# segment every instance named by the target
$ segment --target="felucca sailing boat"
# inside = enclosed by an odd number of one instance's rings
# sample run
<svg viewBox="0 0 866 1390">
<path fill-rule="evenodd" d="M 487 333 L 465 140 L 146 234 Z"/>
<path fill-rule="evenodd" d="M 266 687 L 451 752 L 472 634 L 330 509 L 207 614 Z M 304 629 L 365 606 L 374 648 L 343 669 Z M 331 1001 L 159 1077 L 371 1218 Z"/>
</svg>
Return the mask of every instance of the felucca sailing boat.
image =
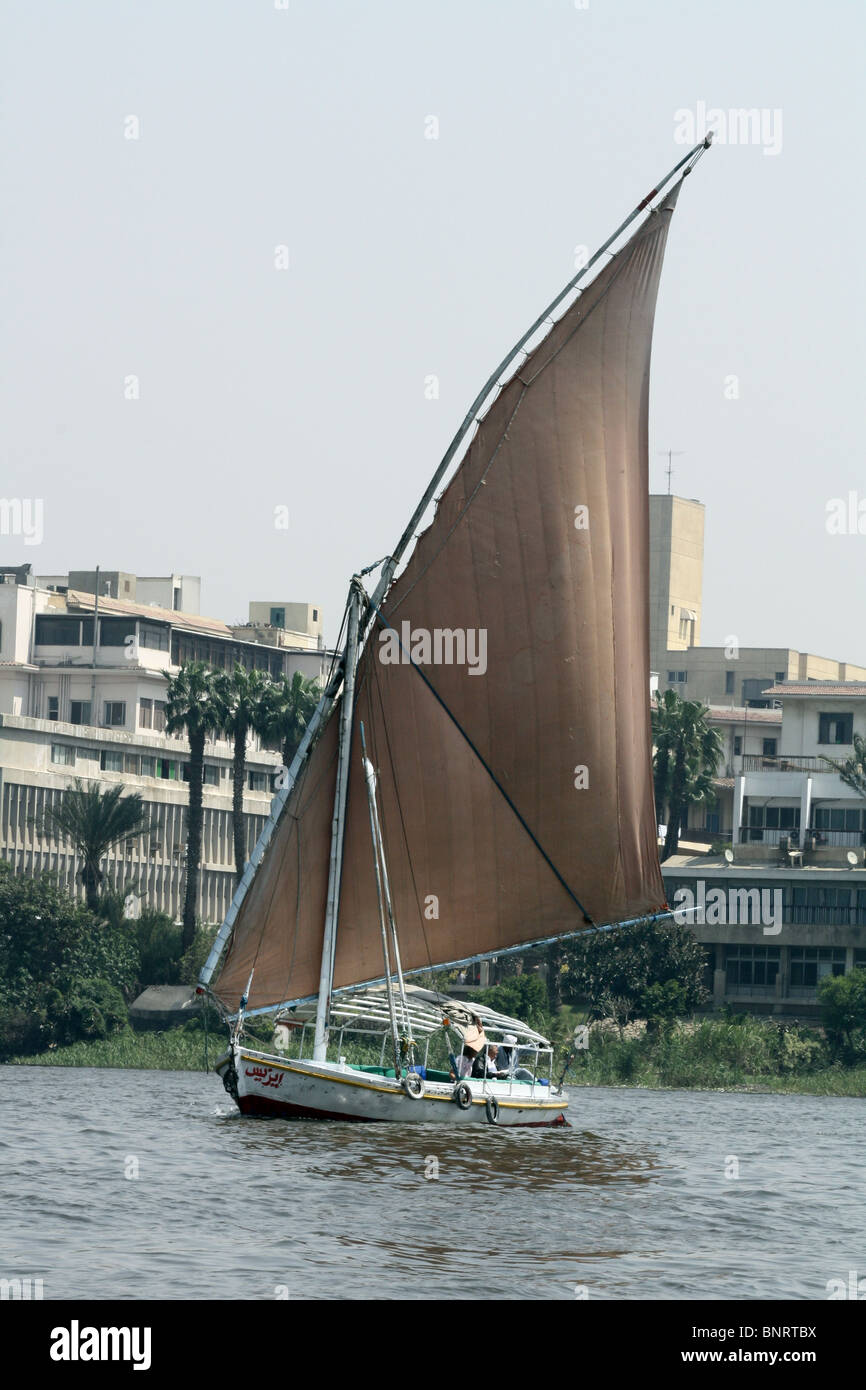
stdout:
<svg viewBox="0 0 866 1390">
<path fill-rule="evenodd" d="M 405 982 L 408 975 L 466 964 L 578 934 L 668 917 L 657 852 L 648 692 L 648 386 L 654 310 L 668 228 L 683 180 L 711 141 L 687 153 L 536 320 L 481 389 L 392 554 L 352 579 L 344 622 L 345 644 L 202 971 L 200 985 L 230 1022 L 230 1046 L 216 1068 L 242 1113 L 336 1119 L 532 1125 L 563 1123 L 568 1101 L 547 1039 L 516 1019 Z M 244 1023 L 256 1015 L 274 1015 L 277 1036 L 297 1045 L 264 1051 L 245 1042 Z M 353 1063 L 342 1054 L 345 1033 L 375 1041 L 379 1062 Z M 461 450 L 463 454 L 401 573 L 397 569 L 439 487 Z"/>
</svg>

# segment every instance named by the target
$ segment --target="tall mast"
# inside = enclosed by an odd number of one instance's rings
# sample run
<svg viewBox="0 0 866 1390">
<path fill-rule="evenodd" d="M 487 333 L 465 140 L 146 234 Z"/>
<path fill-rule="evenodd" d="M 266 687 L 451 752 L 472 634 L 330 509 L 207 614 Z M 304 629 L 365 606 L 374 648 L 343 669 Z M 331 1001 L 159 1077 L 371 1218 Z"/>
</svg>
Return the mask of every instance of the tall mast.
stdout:
<svg viewBox="0 0 866 1390">
<path fill-rule="evenodd" d="M 326 1061 L 331 991 L 333 982 L 336 929 L 339 912 L 345 818 L 351 749 L 360 611 L 363 590 L 357 578 L 353 578 L 350 592 L 344 667 L 343 695 L 340 718 L 338 764 L 332 828 L 327 899 L 314 1039 L 313 1060 Z"/>
</svg>

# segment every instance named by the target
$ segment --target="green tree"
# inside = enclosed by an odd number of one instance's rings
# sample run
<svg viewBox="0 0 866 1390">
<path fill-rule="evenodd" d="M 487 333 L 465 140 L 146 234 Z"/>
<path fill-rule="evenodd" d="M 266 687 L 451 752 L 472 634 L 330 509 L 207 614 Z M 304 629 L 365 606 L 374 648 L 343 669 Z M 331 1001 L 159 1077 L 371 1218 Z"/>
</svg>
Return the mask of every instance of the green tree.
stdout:
<svg viewBox="0 0 866 1390">
<path fill-rule="evenodd" d="M 853 754 L 840 765 L 833 759 L 822 756 L 823 760 L 833 771 L 837 772 L 842 781 L 860 795 L 866 798 L 866 738 L 854 732 L 853 737 Z"/>
<path fill-rule="evenodd" d="M 866 969 L 858 968 L 844 975 L 838 976 L 828 976 L 821 980 L 818 991 L 821 1019 L 828 1039 L 835 1052 L 845 1054 L 849 1060 L 855 1060 L 866 1043 Z"/>
<path fill-rule="evenodd" d="M 186 734 L 190 749 L 186 865 L 186 876 L 183 915 L 182 949 L 186 950 L 194 941 L 199 893 L 203 814 L 204 750 L 206 736 L 221 729 L 223 714 L 220 683 L 214 672 L 204 662 L 192 661 L 183 664 L 168 684 L 166 708 L 166 732 Z"/>
<path fill-rule="evenodd" d="M 76 777 L 72 789 L 62 793 L 58 801 L 46 809 L 42 819 L 44 832 L 53 830 L 69 840 L 82 863 L 78 876 L 83 884 L 88 908 L 95 913 L 99 909 L 100 888 L 104 879 L 101 862 L 110 849 L 142 835 L 147 829 L 148 820 L 141 796 L 136 793 L 124 795 L 125 789 L 121 784 L 103 791 L 97 782 L 87 785 Z"/>
<path fill-rule="evenodd" d="M 264 734 L 266 729 L 266 693 L 270 684 L 268 678 L 259 670 L 249 670 L 238 664 L 231 674 L 219 673 L 217 679 L 222 730 L 233 740 L 233 828 L 236 874 L 238 881 L 242 876 L 246 860 L 246 834 L 243 809 L 243 795 L 245 790 L 247 742 L 251 733 Z"/>
<path fill-rule="evenodd" d="M 677 851 L 682 823 L 688 806 L 699 804 L 713 805 L 716 798 L 713 782 L 723 750 L 719 732 L 708 725 L 709 709 L 699 702 L 683 700 L 674 690 L 667 690 L 658 696 L 652 712 L 652 730 L 655 751 L 653 765 L 656 814 L 659 823 L 668 822 L 661 860 L 666 860 Z"/>
<path fill-rule="evenodd" d="M 126 1000 L 134 987 L 140 968 L 132 933 L 126 927 L 99 921 L 84 905 L 60 890 L 53 878 L 43 874 L 34 878 L 14 875 L 7 864 L 0 864 L 0 1055 L 39 1051 L 53 1043 L 71 1042 L 80 1037 L 106 1036 L 126 1025 Z"/>
<path fill-rule="evenodd" d="M 709 998 L 704 981 L 706 958 L 704 950 L 689 928 L 675 923 L 654 924 L 647 922 L 617 931 L 585 934 L 564 945 L 565 969 L 562 979 L 563 995 L 571 1003 L 588 1002 L 594 1017 L 614 1017 L 620 1024 L 634 1016 L 654 1020 L 690 1013 Z"/>
<path fill-rule="evenodd" d="M 305 677 L 297 670 L 290 679 L 285 676 L 267 686 L 263 703 L 263 732 L 268 741 L 279 746 L 284 766 L 289 767 L 321 697 L 321 689 L 314 679 Z"/>
</svg>

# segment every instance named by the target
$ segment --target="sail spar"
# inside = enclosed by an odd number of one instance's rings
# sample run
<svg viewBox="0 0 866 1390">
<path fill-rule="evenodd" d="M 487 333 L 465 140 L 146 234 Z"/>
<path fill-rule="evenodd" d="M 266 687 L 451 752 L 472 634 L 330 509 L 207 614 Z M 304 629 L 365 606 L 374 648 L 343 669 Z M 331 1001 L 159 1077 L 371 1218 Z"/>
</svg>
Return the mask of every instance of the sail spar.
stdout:
<svg viewBox="0 0 866 1390">
<path fill-rule="evenodd" d="M 665 910 L 653 801 L 648 683 L 648 388 L 655 303 L 668 230 L 679 182 L 519 365 L 486 414 L 405 567 L 378 608 L 358 666 L 333 984 L 338 990 L 382 977 L 381 942 L 359 730 L 363 720 L 371 759 L 378 771 L 382 823 L 405 972 L 463 960 Z M 333 714 L 304 766 L 239 909 L 227 952 L 210 989 L 233 1010 L 253 970 L 249 1010 L 312 998 L 319 988 L 340 721 Z"/>
</svg>

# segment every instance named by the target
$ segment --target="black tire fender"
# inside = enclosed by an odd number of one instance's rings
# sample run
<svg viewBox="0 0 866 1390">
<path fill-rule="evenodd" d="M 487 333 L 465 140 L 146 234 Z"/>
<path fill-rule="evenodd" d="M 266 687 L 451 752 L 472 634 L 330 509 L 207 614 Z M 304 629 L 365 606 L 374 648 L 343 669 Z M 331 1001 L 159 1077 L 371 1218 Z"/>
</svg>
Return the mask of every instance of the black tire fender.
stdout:
<svg viewBox="0 0 866 1390">
<path fill-rule="evenodd" d="M 461 1110 L 466 1110 L 472 1105 L 472 1093 L 471 1088 L 466 1081 L 461 1081 L 455 1087 L 452 1093 L 452 1099 Z"/>
<path fill-rule="evenodd" d="M 498 1124 L 499 1108 L 499 1103 L 496 1097 L 492 1095 L 488 1095 L 485 1102 L 486 1116 L 489 1123 L 494 1124 Z"/>
<path fill-rule="evenodd" d="M 414 1099 L 420 1098 L 424 1095 L 425 1089 L 425 1084 L 423 1079 L 417 1072 L 409 1072 L 402 1078 L 401 1083 L 402 1088 L 407 1096 Z"/>
</svg>

